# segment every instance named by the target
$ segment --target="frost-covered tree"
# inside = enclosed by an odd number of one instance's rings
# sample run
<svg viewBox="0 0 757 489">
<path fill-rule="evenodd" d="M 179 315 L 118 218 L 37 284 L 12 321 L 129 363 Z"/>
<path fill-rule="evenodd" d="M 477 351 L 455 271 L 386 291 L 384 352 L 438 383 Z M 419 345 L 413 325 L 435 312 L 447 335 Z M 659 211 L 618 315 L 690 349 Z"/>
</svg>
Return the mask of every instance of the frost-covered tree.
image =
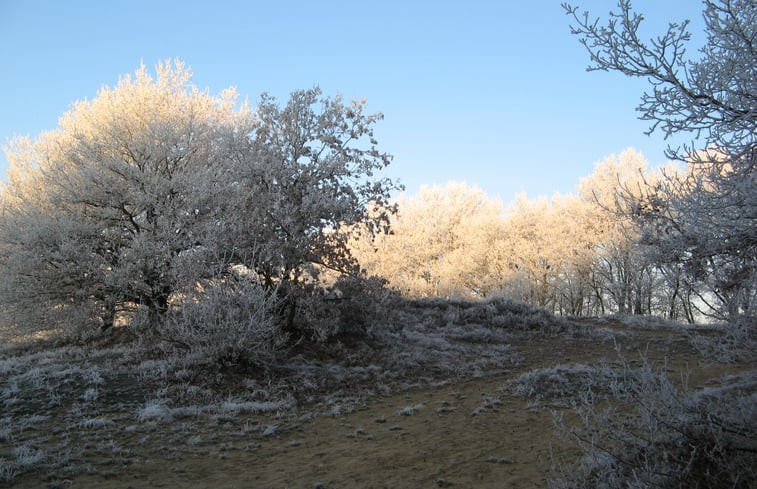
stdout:
<svg viewBox="0 0 757 489">
<path fill-rule="evenodd" d="M 104 87 L 93 100 L 77 102 L 59 121 L 60 128 L 43 134 L 34 142 L 23 140 L 6 150 L 11 164 L 0 229 L 3 254 L 0 258 L 6 280 L 2 299 L 28 327 L 29 323 L 48 326 L 76 315 L 74 321 L 101 321 L 105 327 L 112 324 L 115 314 L 127 306 L 142 305 L 155 317 L 167 310 L 169 298 L 183 280 L 179 275 L 188 271 L 202 273 L 193 252 L 201 247 L 210 223 L 218 217 L 210 189 L 219 182 L 228 157 L 224 140 L 230 134 L 251 129 L 249 109 L 236 107 L 236 94 L 230 90 L 215 98 L 189 85 L 190 72 L 181 65 L 160 64 L 154 80 L 143 66 L 133 77 L 125 76 L 115 88 Z"/>
<path fill-rule="evenodd" d="M 365 230 L 370 235 L 385 230 L 392 207 L 388 203 L 391 192 L 399 188 L 388 179 L 373 176 L 390 163 L 391 156 L 377 150 L 372 127 L 382 116 L 378 114 L 363 114 L 365 100 L 346 104 L 339 98 L 321 100 L 318 88 L 294 93 L 285 107 L 280 108 L 270 96 L 263 95 L 256 114 L 255 128 L 251 136 L 236 141 L 235 152 L 241 158 L 232 168 L 230 179 L 240 184 L 234 186 L 237 219 L 228 237 L 233 236 L 233 247 L 247 242 L 246 248 L 257 250 L 251 262 L 267 284 L 278 280 L 299 281 L 305 275 L 315 278 L 319 267 L 344 272 L 357 272 L 357 263 L 349 253 L 346 243 L 358 222 L 366 226 Z"/>
<path fill-rule="evenodd" d="M 445 186 L 423 186 L 417 195 L 400 197 L 397 202 L 398 213 L 391 220 L 391 234 L 378 236 L 374 241 L 359 239 L 352 243 L 353 250 L 369 273 L 387 279 L 390 285 L 405 294 L 416 297 L 450 297 L 474 299 L 487 297 L 500 291 L 504 282 L 505 265 L 502 244 L 503 207 L 499 201 L 490 197 L 480 188 L 457 182 L 450 182 Z"/>
<path fill-rule="evenodd" d="M 648 247 L 640 242 L 638 229 L 630 215 L 630 211 L 627 207 L 626 196 L 630 193 L 639 198 L 644 194 L 644 186 L 659 179 L 658 173 L 649 171 L 647 161 L 636 151 L 629 149 L 617 155 L 612 155 L 598 163 L 593 174 L 581 180 L 578 193 L 587 206 L 588 218 L 592 223 L 591 235 L 595 238 L 595 253 L 592 268 L 592 282 L 600 309 L 603 313 L 611 311 L 626 314 L 649 314 L 658 312 L 657 294 L 665 288 L 660 279 L 657 267 L 648 254 Z"/>
<path fill-rule="evenodd" d="M 594 271 L 599 255 L 598 243 L 602 236 L 598 231 L 598 222 L 592 212 L 593 206 L 577 195 L 556 196 L 552 200 L 550 214 L 550 240 L 557 244 L 560 257 L 555 285 L 556 289 L 556 297 L 555 312 L 577 316 L 603 314 L 596 292 L 597 276 Z"/>
<path fill-rule="evenodd" d="M 112 88 L 103 87 L 94 99 L 77 102 L 60 120 L 60 127 L 33 140 L 19 140 L 6 150 L 11 164 L 8 184 L 3 188 L 0 221 L 0 266 L 3 277 L 0 301 L 15 323 L 27 327 L 51 327 L 72 321 L 110 327 L 118 313 L 139 310 L 145 312 L 151 326 L 159 325 L 166 312 L 185 297 L 196 297 L 202 283 L 245 279 L 293 298 L 306 277 L 317 281 L 316 268 L 322 266 L 353 273 L 358 267 L 345 246 L 344 227 L 367 219 L 366 229 L 375 230 L 386 220 L 385 203 L 394 186 L 390 181 L 373 177 L 373 173 L 387 165 L 391 157 L 377 150 L 371 129 L 380 116 L 364 114 L 362 101 L 346 105 L 338 98 L 322 100 L 318 89 L 295 92 L 283 110 L 265 95 L 255 111 L 239 103 L 233 88 L 213 96 L 191 84 L 191 71 L 179 62 L 159 64 L 154 78 L 143 66 Z M 368 202 L 378 210 L 368 218 Z"/>
<path fill-rule="evenodd" d="M 657 261 L 681 266 L 689 278 L 706 286 L 708 292 L 701 295 L 700 303 L 709 304 L 708 313 L 735 321 L 742 317 L 753 318 L 757 315 L 757 211 L 757 180 L 754 174 L 757 149 L 757 4 L 752 0 L 708 0 L 703 3 L 707 39 L 697 59 L 689 58 L 686 49 L 690 40 L 687 22 L 670 24 L 667 32 L 647 42 L 641 39 L 639 32 L 643 16 L 632 9 L 630 2 L 623 0 L 605 25 L 565 3 L 564 7 L 574 21 L 572 32 L 579 35 L 591 58 L 590 70 L 618 71 L 629 76 L 647 78 L 652 89 L 643 95 L 638 109 L 642 119 L 651 122 L 650 132 L 660 129 L 666 137 L 680 133 L 692 136 L 692 144 L 668 149 L 669 156 L 687 163 L 690 170 L 683 174 L 670 174 L 645 188 L 646 194 L 639 199 L 630 194 L 627 199 L 634 204 L 632 214 L 641 227 L 643 241 L 654 246 Z"/>
<path fill-rule="evenodd" d="M 559 278 L 561 261 L 563 256 L 562 241 L 555 235 L 557 230 L 553 225 L 555 215 L 551 204 L 545 197 L 529 201 L 524 194 L 520 194 L 508 209 L 504 229 L 507 253 L 506 262 L 511 275 L 509 280 L 510 286 L 509 293 L 517 298 L 544 308 L 554 309 L 557 295 L 556 290 Z"/>
<path fill-rule="evenodd" d="M 525 195 L 519 195 L 509 207 L 504 222 L 503 231 L 505 263 L 510 274 L 506 276 L 505 292 L 509 295 L 561 314 L 583 315 L 592 311 L 594 300 L 591 293 L 591 273 L 596 257 L 597 236 L 593 233 L 595 223 L 588 219 L 588 205 L 575 195 L 556 195 L 551 198 L 527 199 Z"/>
</svg>

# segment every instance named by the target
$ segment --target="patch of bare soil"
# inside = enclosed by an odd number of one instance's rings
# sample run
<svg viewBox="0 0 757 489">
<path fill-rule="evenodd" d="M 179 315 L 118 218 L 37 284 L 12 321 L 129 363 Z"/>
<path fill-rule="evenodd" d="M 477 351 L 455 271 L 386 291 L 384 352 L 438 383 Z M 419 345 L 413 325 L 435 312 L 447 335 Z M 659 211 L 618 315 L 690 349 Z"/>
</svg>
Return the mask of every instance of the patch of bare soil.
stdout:
<svg viewBox="0 0 757 489">
<path fill-rule="evenodd" d="M 132 412 L 110 418 L 116 427 L 98 438 L 96 428 L 86 442 L 91 444 L 86 460 L 77 461 L 86 468 L 70 475 L 60 470 L 54 476 L 32 471 L 13 480 L 12 487 L 139 488 L 175 487 L 196 488 L 412 488 L 457 487 L 464 488 L 545 487 L 555 461 L 568 461 L 576 459 L 579 450 L 556 437 L 551 408 L 540 408 L 527 399 L 513 396 L 499 387 L 523 372 L 562 364 L 616 362 L 621 354 L 629 363 L 639 362 L 642 351 L 656 365 L 664 365 L 672 379 L 685 379 L 691 389 L 715 384 L 726 373 L 756 369 L 754 363 L 724 365 L 707 363 L 690 346 L 685 333 L 669 329 L 642 331 L 629 329 L 618 323 L 584 323 L 593 333 L 568 337 L 523 337 L 509 346 L 520 354 L 520 364 L 496 376 L 434 385 L 361 399 L 340 409 L 333 405 L 328 415 L 316 406 L 299 408 L 295 414 L 241 414 L 211 417 L 202 414 L 186 419 L 137 424 Z"/>
<path fill-rule="evenodd" d="M 170 461 L 154 459 L 131 465 L 124 474 L 108 478 L 100 476 L 80 476 L 75 479 L 75 487 L 229 487 L 314 488 L 367 487 L 384 488 L 452 486 L 465 487 L 527 487 L 542 480 L 550 463 L 551 419 L 547 412 L 526 412 L 521 399 L 492 400 L 500 383 L 499 378 L 421 390 L 371 401 L 353 413 L 336 417 L 321 417 L 280 427 L 280 433 L 263 439 L 233 438 L 208 444 L 201 444 Z"/>
</svg>

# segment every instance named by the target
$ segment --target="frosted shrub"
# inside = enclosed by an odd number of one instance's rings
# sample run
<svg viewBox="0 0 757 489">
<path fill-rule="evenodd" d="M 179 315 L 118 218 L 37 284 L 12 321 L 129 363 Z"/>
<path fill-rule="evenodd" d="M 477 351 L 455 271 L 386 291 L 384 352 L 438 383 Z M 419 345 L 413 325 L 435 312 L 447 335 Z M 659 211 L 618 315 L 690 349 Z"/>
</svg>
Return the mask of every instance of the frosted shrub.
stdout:
<svg viewBox="0 0 757 489">
<path fill-rule="evenodd" d="M 25 445 L 14 447 L 12 451 L 13 455 L 10 461 L 0 457 L 0 481 L 11 481 L 19 474 L 33 466 L 37 465 L 44 460 L 45 456 L 42 449 L 35 449 Z"/>
<path fill-rule="evenodd" d="M 314 340 L 322 342 L 339 337 L 352 336 L 363 336 L 374 322 L 385 314 L 387 302 L 391 297 L 391 292 L 384 287 L 385 282 L 377 277 L 343 276 L 336 279 L 333 285 L 326 288 L 316 287 L 312 288 L 309 294 L 300 296 L 298 323 L 300 331 L 308 332 Z"/>
<path fill-rule="evenodd" d="M 217 364 L 253 363 L 270 357 L 284 339 L 277 328 L 273 311 L 275 304 L 275 294 L 250 281 L 233 279 L 217 280 L 205 284 L 170 312 L 162 329 L 164 338 L 184 351 L 189 351 L 189 356 L 185 358 L 191 363 L 212 365 Z"/>
<path fill-rule="evenodd" d="M 527 372 L 512 380 L 505 383 L 500 389 L 515 395 L 532 398 L 536 400 L 558 406 L 564 406 L 577 397 L 582 393 L 590 392 L 594 399 L 600 398 L 605 399 L 623 390 L 617 386 L 624 383 L 636 382 L 640 373 L 636 370 L 616 370 L 604 365 L 598 367 L 582 364 L 561 364 L 554 367 L 538 369 Z"/>
<path fill-rule="evenodd" d="M 137 420 L 141 422 L 154 421 L 169 421 L 173 419 L 174 415 L 171 410 L 167 405 L 167 401 L 163 399 L 153 399 L 145 402 L 144 406 L 143 406 L 137 410 L 136 414 Z"/>
<path fill-rule="evenodd" d="M 220 404 L 220 411 L 228 413 L 238 414 L 241 413 L 270 413 L 282 410 L 285 410 L 292 407 L 292 403 L 283 401 L 251 401 L 241 402 L 232 400 L 228 400 Z"/>
<path fill-rule="evenodd" d="M 408 300 L 403 307 L 407 309 L 416 309 L 424 311 L 425 316 L 436 316 L 428 319 L 439 325 L 450 324 L 475 325 L 484 325 L 512 332 L 537 333 L 554 334 L 564 332 L 569 328 L 569 323 L 561 318 L 556 317 L 544 309 L 523 302 L 502 297 L 494 297 L 484 301 L 456 300 L 446 300 L 438 298 L 429 298 L 417 300 Z"/>
<path fill-rule="evenodd" d="M 397 416 L 411 416 L 425 407 L 422 403 L 419 403 L 413 406 L 407 406 L 397 412 Z"/>
<path fill-rule="evenodd" d="M 682 329 L 685 325 L 677 321 L 671 320 L 656 316 L 633 314 L 625 314 L 617 313 L 609 315 L 606 319 L 612 319 L 617 321 L 627 327 L 633 329 L 645 330 L 668 329 Z"/>
<path fill-rule="evenodd" d="M 577 467 L 559 467 L 559 478 L 551 483 L 550 488 L 574 488 L 746 488 L 755 487 L 757 476 L 754 469 L 757 458 L 757 373 L 753 372 L 743 378 L 732 379 L 723 387 L 695 393 L 679 391 L 665 375 L 656 373 L 646 364 L 633 382 L 613 383 L 612 390 L 616 401 L 602 408 L 591 393 L 584 395 L 575 410 L 580 419 L 578 426 L 568 427 L 562 418 L 558 418 L 558 427 L 567 438 L 577 443 L 584 455 Z"/>
<path fill-rule="evenodd" d="M 560 333 L 568 329 L 568 323 L 560 318 L 556 317 L 545 309 L 533 306 L 523 302 L 502 297 L 496 297 L 489 300 L 487 311 L 495 311 L 493 316 L 487 317 L 487 321 L 494 326 L 510 329 L 543 333 Z"/>
<path fill-rule="evenodd" d="M 754 361 L 757 356 L 757 338 L 755 338 L 757 331 L 757 325 L 749 323 L 745 320 L 738 324 L 732 325 L 727 328 L 724 335 L 698 335 L 693 337 L 691 341 L 692 345 L 701 354 L 708 359 L 721 363 L 734 363 L 738 361 Z"/>
</svg>

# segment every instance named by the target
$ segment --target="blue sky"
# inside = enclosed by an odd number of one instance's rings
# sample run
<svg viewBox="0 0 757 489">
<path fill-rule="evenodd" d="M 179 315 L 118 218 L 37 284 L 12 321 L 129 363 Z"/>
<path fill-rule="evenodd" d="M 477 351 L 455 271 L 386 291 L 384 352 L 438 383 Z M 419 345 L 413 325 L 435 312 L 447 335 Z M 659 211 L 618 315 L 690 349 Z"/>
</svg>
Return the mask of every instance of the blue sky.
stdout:
<svg viewBox="0 0 757 489">
<path fill-rule="evenodd" d="M 194 69 L 194 83 L 215 93 L 233 85 L 253 102 L 264 90 L 284 100 L 292 90 L 319 85 L 328 96 L 339 93 L 348 98 L 368 98 L 368 110 L 384 112 L 385 118 L 375 129 L 381 148 L 395 156 L 389 174 L 403 182 L 411 194 L 421 185 L 457 180 L 475 184 L 508 203 L 521 190 L 532 196 L 572 192 L 581 177 L 592 173 L 596 161 L 631 146 L 643 152 L 652 165 L 663 163 L 666 143 L 661 135 L 645 136 L 646 123 L 637 120 L 635 108 L 646 83 L 613 73 L 585 72 L 588 56 L 569 29 L 569 20 L 557 0 L 506 1 L 286 1 L 183 1 L 133 0 L 125 2 L 38 0 L 0 0 L 0 143 L 16 134 L 33 136 L 56 127 L 58 119 L 75 100 L 94 97 L 102 85 L 115 85 L 120 75 L 133 72 L 143 61 L 149 68 L 164 59 L 181 58 Z M 634 7 L 646 14 L 649 35 L 662 32 L 669 21 L 692 19 L 694 33 L 701 30 L 701 3 L 695 0 L 635 0 Z M 614 0 L 573 1 L 582 8 L 602 17 L 617 6 Z M 4 154 L 0 156 L 0 174 L 4 176 L 8 164 Z"/>
</svg>

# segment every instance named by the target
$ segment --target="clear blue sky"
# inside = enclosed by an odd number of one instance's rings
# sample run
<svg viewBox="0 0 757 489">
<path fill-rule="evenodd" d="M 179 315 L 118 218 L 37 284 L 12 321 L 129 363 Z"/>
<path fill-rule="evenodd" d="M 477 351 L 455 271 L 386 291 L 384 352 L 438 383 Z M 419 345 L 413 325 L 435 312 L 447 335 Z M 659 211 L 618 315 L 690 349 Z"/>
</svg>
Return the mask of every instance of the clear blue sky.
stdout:
<svg viewBox="0 0 757 489">
<path fill-rule="evenodd" d="M 214 93 L 233 85 L 253 102 L 264 90 L 284 100 L 292 90 L 319 85 L 328 96 L 339 92 L 347 98 L 368 98 L 368 110 L 384 112 L 385 118 L 375 129 L 381 148 L 395 156 L 390 172 L 414 194 L 420 185 L 459 180 L 474 184 L 507 202 L 520 190 L 531 196 L 571 192 L 581 177 L 592 173 L 596 161 L 631 146 L 641 150 L 652 164 L 664 163 L 662 136 L 645 137 L 646 124 L 636 119 L 635 108 L 646 83 L 613 73 L 585 72 L 588 56 L 569 30 L 569 21 L 558 0 L 484 1 L 270 1 L 166 1 L 0 0 L 0 143 L 17 134 L 34 136 L 57 125 L 57 120 L 75 100 L 94 97 L 102 85 L 115 85 L 120 75 L 133 72 L 143 62 L 151 68 L 160 60 L 179 57 L 193 68 L 195 84 Z M 701 3 L 696 0 L 636 0 L 633 6 L 646 14 L 649 35 L 662 32 L 668 21 L 691 18 L 694 32 L 701 31 Z M 614 0 L 573 1 L 584 9 L 603 17 L 616 6 Z M 8 160 L 0 155 L 0 175 L 4 176 Z"/>
</svg>

